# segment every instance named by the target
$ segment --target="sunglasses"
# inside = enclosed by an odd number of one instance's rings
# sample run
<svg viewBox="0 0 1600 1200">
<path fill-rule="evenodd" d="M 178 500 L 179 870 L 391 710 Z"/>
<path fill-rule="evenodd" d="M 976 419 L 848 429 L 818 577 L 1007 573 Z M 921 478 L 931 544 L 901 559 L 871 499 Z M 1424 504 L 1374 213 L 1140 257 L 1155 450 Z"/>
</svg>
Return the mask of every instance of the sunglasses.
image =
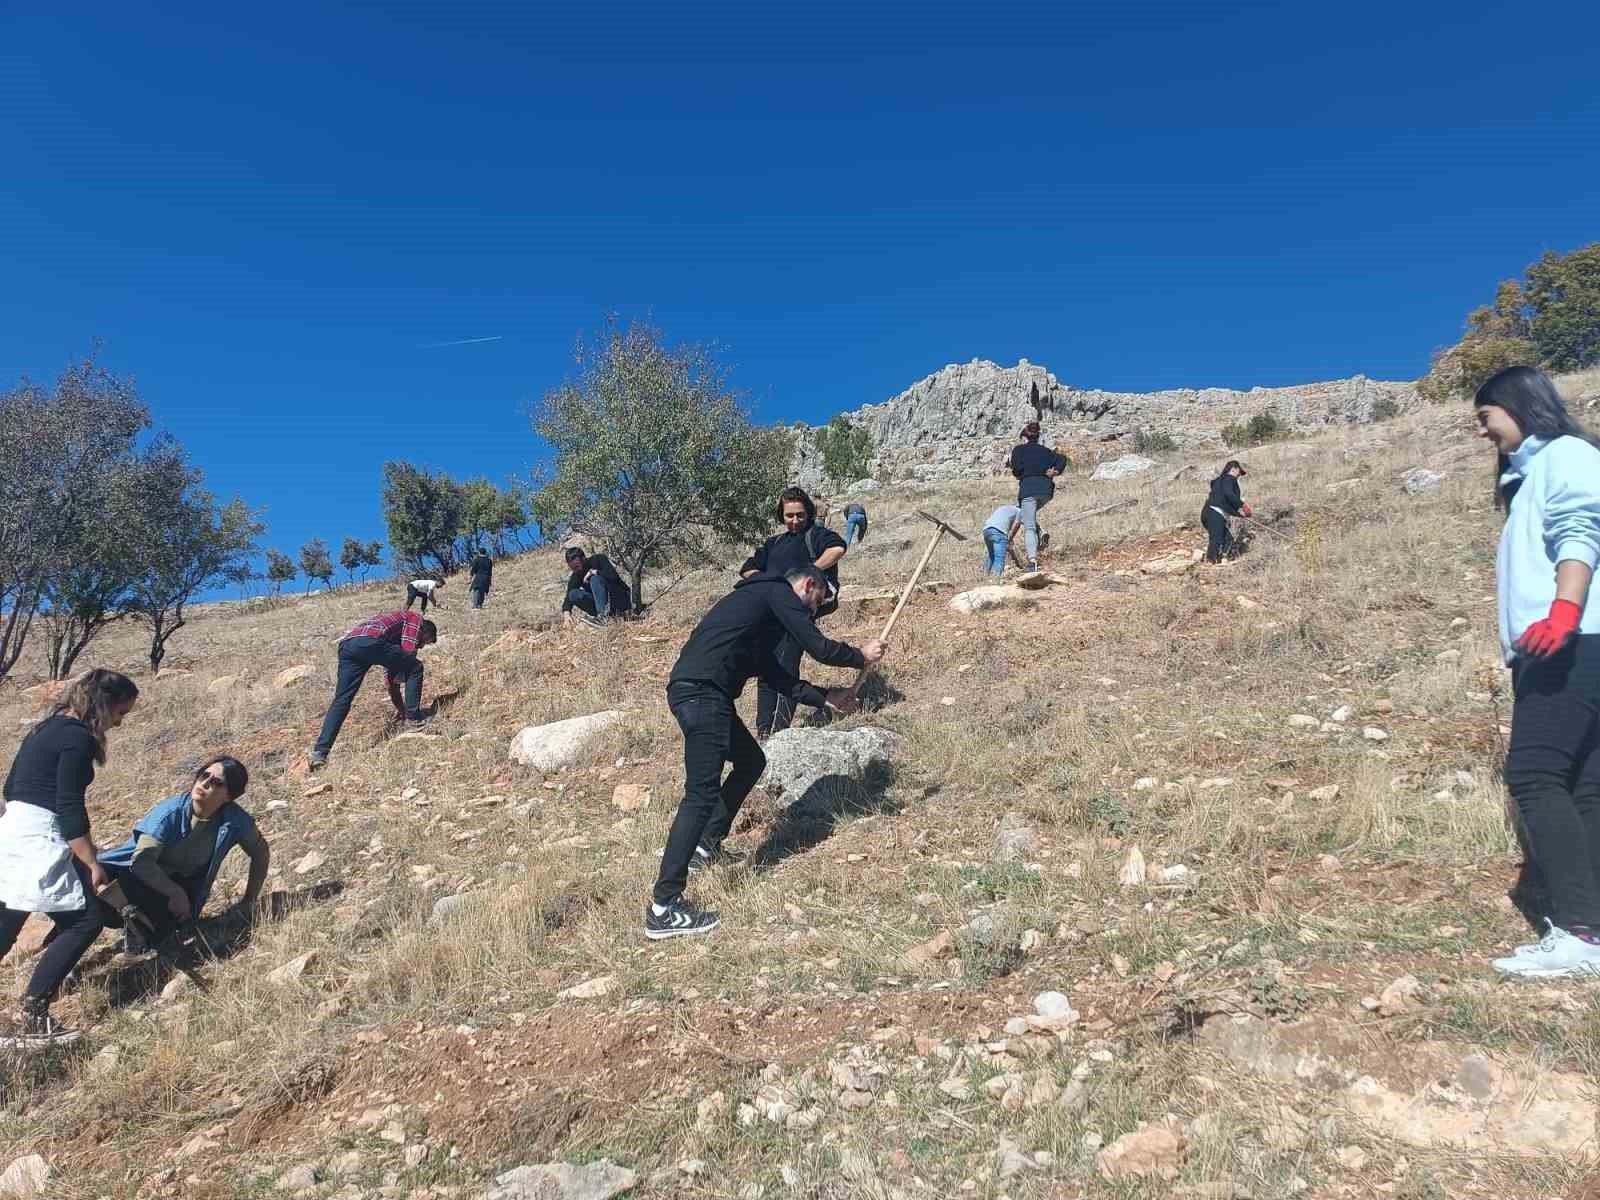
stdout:
<svg viewBox="0 0 1600 1200">
<path fill-rule="evenodd" d="M 227 782 L 224 774 L 213 773 L 209 771 L 197 773 L 195 779 L 198 784 L 215 787 L 225 787 Z"/>
</svg>

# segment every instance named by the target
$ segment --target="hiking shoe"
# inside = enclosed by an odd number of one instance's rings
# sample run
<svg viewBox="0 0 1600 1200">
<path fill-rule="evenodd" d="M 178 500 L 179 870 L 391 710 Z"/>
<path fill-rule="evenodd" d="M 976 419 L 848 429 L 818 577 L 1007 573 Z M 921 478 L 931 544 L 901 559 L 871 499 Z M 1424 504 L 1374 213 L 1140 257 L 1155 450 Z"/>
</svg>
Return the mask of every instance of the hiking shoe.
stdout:
<svg viewBox="0 0 1600 1200">
<path fill-rule="evenodd" d="M 1543 939 L 1539 942 L 1531 943 L 1516 946 L 1513 950 L 1512 957 L 1522 957 L 1539 950 Z M 1549 936 L 1556 928 L 1550 918 L 1546 917 L 1544 921 L 1546 929 L 1545 937 Z"/>
<path fill-rule="evenodd" d="M 1038 546 L 1040 550 L 1047 549 L 1050 541 L 1050 534 L 1046 532 L 1041 532 L 1038 541 Z"/>
<path fill-rule="evenodd" d="M 713 851 L 702 845 L 696 847 L 688 869 L 691 875 L 718 865 L 736 866 L 741 865 L 746 861 L 746 855 L 726 848 Z"/>
<path fill-rule="evenodd" d="M 1580 939 L 1554 925 L 1541 941 L 1526 952 L 1493 961 L 1491 965 L 1503 974 L 1527 978 L 1561 978 L 1581 976 L 1600 976 L 1600 946 Z"/>
<path fill-rule="evenodd" d="M 1027 568 L 1028 573 L 1036 573 L 1039 569 L 1037 561 L 1029 561 Z"/>
<path fill-rule="evenodd" d="M 33 1003 L 25 999 L 13 1030 L 10 1034 L 0 1038 L 0 1044 L 19 1049 L 41 1049 L 74 1043 L 82 1037 L 81 1032 L 64 1026 L 53 1017 L 45 1005 Z"/>
<path fill-rule="evenodd" d="M 667 907 L 665 912 L 658 915 L 653 904 L 647 904 L 644 932 L 647 939 L 656 940 L 708 934 L 717 928 L 721 918 L 717 912 L 696 909 L 680 900 Z"/>
<path fill-rule="evenodd" d="M 308 753 L 307 760 L 308 768 L 313 771 L 320 769 L 325 766 L 328 760 L 327 754 L 318 750 L 313 750 Z"/>
<path fill-rule="evenodd" d="M 577 614 L 579 621 L 590 627 L 598 629 L 603 629 L 607 627 L 608 623 L 608 618 L 595 616 L 579 610 Z"/>
</svg>

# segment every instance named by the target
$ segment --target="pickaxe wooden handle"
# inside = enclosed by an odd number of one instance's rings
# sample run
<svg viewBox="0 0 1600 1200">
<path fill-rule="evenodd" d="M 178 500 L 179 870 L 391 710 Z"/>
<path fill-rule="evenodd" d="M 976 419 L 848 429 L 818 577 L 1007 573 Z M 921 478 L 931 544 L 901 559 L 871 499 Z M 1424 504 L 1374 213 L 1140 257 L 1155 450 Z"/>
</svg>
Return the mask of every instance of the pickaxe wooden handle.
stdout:
<svg viewBox="0 0 1600 1200">
<path fill-rule="evenodd" d="M 945 523 L 918 511 L 918 515 L 935 523 L 936 529 L 922 557 L 899 598 L 896 606 L 885 625 L 879 640 L 886 641 L 945 532 L 949 532 L 960 540 L 966 540 L 963 536 Z M 854 701 L 872 668 L 862 668 L 847 692 L 847 697 Z"/>
</svg>

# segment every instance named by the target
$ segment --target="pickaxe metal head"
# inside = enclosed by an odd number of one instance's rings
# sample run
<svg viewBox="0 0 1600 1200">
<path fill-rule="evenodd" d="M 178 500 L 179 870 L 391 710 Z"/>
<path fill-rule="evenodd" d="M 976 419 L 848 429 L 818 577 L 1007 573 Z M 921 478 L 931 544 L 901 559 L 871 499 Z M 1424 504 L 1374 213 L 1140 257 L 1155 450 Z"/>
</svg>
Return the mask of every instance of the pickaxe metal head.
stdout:
<svg viewBox="0 0 1600 1200">
<path fill-rule="evenodd" d="M 946 522 L 922 510 L 913 510 L 917 516 L 930 522 L 958 540 L 965 541 L 969 539 Z"/>
</svg>

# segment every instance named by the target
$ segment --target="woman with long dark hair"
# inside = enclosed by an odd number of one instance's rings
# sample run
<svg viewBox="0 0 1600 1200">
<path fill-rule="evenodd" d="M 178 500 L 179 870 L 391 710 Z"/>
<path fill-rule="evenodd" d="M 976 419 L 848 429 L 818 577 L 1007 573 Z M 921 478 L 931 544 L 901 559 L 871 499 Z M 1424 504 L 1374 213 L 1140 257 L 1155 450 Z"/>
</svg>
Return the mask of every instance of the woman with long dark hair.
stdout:
<svg viewBox="0 0 1600 1200">
<path fill-rule="evenodd" d="M 1503 369 L 1479 388 L 1473 400 L 1480 434 L 1497 448 L 1496 496 L 1506 516 L 1497 558 L 1499 628 L 1503 653 L 1512 670 L 1514 701 L 1505 779 L 1525 829 L 1528 853 L 1548 888 L 1545 937 L 1492 964 L 1504 974 L 1545 978 L 1600 973 L 1600 681 L 1600 602 L 1590 602 L 1591 584 L 1600 552 L 1600 442 L 1572 419 L 1553 383 L 1544 373 L 1528 366 Z"/>
<path fill-rule="evenodd" d="M 138 688 L 126 675 L 95 668 L 71 684 L 49 715 L 22 742 L 4 786 L 5 808 L 0 817 L 0 958 L 10 951 L 30 912 L 47 914 L 55 924 L 55 935 L 43 951 L 23 995 L 16 1027 L 0 1043 L 29 1048 L 76 1041 L 79 1032 L 62 1027 L 48 1012 L 56 991 L 103 928 L 95 892 L 109 880 L 96 858 L 85 795 L 98 766 L 106 761 L 106 734 L 119 725 L 138 700 Z"/>
</svg>

